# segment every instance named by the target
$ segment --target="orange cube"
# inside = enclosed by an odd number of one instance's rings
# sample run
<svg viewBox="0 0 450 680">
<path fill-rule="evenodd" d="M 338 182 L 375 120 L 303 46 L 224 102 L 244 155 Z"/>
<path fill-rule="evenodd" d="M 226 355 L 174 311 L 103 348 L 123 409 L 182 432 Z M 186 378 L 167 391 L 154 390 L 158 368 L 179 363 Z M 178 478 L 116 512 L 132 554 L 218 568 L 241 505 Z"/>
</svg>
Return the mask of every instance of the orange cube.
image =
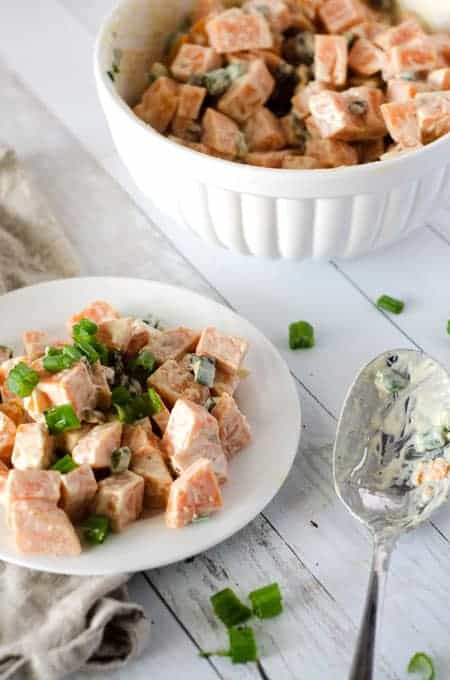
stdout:
<svg viewBox="0 0 450 680">
<path fill-rule="evenodd" d="M 438 55 L 435 46 L 427 37 L 409 43 L 395 46 L 389 49 L 387 53 L 383 75 L 384 79 L 387 80 L 392 77 L 400 76 L 405 73 L 413 73 L 432 70 L 436 68 L 438 61 Z"/>
<path fill-rule="evenodd" d="M 420 134 L 415 100 L 407 102 L 394 102 L 383 104 L 381 110 L 389 132 L 392 138 L 403 147 L 408 147 L 415 146 L 420 140 Z"/>
<path fill-rule="evenodd" d="M 258 152 L 250 152 L 244 157 L 247 164 L 259 167 L 274 168 L 281 168 L 284 160 L 289 153 L 289 150 L 278 150 L 280 151 Z"/>
<path fill-rule="evenodd" d="M 197 119 L 207 92 L 206 88 L 195 86 L 188 84 L 184 84 L 180 86 L 179 93 L 179 98 L 177 114 L 180 118 L 189 119 Z"/>
<path fill-rule="evenodd" d="M 243 4 L 242 9 L 249 12 L 257 12 L 261 13 L 265 16 L 273 30 L 278 32 L 282 32 L 289 28 L 292 22 L 292 14 L 290 9 L 284 0 L 264 0 L 263 4 L 260 0 L 248 0 Z M 263 12 L 261 8 L 265 9 Z"/>
<path fill-rule="evenodd" d="M 275 84 L 274 80 L 263 60 L 257 59 L 250 63 L 247 72 L 234 81 L 226 93 L 219 99 L 218 108 L 221 112 L 240 123 L 243 123 L 251 117 L 260 107 L 264 105 L 272 93 Z"/>
<path fill-rule="evenodd" d="M 319 15 L 326 27 L 329 33 L 341 33 L 364 21 L 366 18 L 365 8 L 356 0 L 327 0 L 319 9 Z"/>
<path fill-rule="evenodd" d="M 292 99 L 292 108 L 297 117 L 303 119 L 309 116 L 311 112 L 309 106 L 311 97 L 314 95 L 329 89 L 328 85 L 318 80 L 316 81 L 312 81 L 305 87 L 304 87 L 297 92 Z"/>
<path fill-rule="evenodd" d="M 428 143 L 437 139 L 450 132 L 450 90 L 443 92 L 435 92 L 418 94 L 415 100 L 417 107 L 417 119 L 420 132 L 420 138 L 423 143 Z"/>
<path fill-rule="evenodd" d="M 191 76 L 209 71 L 217 68 L 222 65 L 222 59 L 213 48 L 189 43 L 185 43 L 181 47 L 176 57 L 171 66 L 171 71 L 174 77 L 183 82 L 187 82 Z"/>
<path fill-rule="evenodd" d="M 346 38 L 342 36 L 315 35 L 315 46 L 314 67 L 316 80 L 324 82 L 328 84 L 340 86 L 345 84 L 347 77 L 348 51 L 348 44 Z"/>
<path fill-rule="evenodd" d="M 76 324 L 83 318 L 87 318 L 97 324 L 108 319 L 115 319 L 119 318 L 118 312 L 110 305 L 107 302 L 96 300 L 88 304 L 82 311 L 71 316 L 67 322 L 67 329 L 70 337 L 72 333 L 72 327 Z"/>
<path fill-rule="evenodd" d="M 282 168 L 285 169 L 300 170 L 319 169 L 322 167 L 320 163 L 317 159 L 310 156 L 289 155 L 284 158 L 282 165 Z"/>
<path fill-rule="evenodd" d="M 434 34 L 430 36 L 430 38 L 437 49 L 438 55 L 439 67 L 450 66 L 450 34 Z"/>
<path fill-rule="evenodd" d="M 196 22 L 206 17 L 218 14 L 224 11 L 224 7 L 221 0 L 197 0 L 196 2 L 191 16 L 193 21 Z"/>
<path fill-rule="evenodd" d="M 233 8 L 214 17 L 208 21 L 206 28 L 210 43 L 215 50 L 219 53 L 237 52 L 246 50 L 259 49 L 270 49 L 273 45 L 273 39 L 269 24 L 261 12 L 249 14 L 240 9 Z"/>
<path fill-rule="evenodd" d="M 371 41 L 375 41 L 375 38 L 382 33 L 389 29 L 389 25 L 382 23 L 378 21 L 367 21 L 354 26 L 353 25 L 351 32 L 357 36 Z"/>
<path fill-rule="evenodd" d="M 44 355 L 46 346 L 49 344 L 49 339 L 46 332 L 31 330 L 24 333 L 22 337 L 26 356 L 32 360 Z"/>
<path fill-rule="evenodd" d="M 395 78 L 388 81 L 386 93 L 386 97 L 389 102 L 405 102 L 411 100 L 420 92 L 429 91 L 432 87 L 424 81 L 412 81 L 400 78 Z"/>
<path fill-rule="evenodd" d="M 333 168 L 358 164 L 358 155 L 356 149 L 344 142 L 328 139 L 309 139 L 306 145 L 306 155 L 316 159 L 322 168 Z"/>
<path fill-rule="evenodd" d="M 364 38 L 359 38 L 352 47 L 349 56 L 349 67 L 358 74 L 370 76 L 382 70 L 384 64 L 385 56 L 381 49 L 377 48 L 372 42 Z"/>
<path fill-rule="evenodd" d="M 68 473 L 61 475 L 61 500 L 60 505 L 74 523 L 82 519 L 88 514 L 97 490 L 97 483 L 93 471 L 89 465 L 82 465 Z"/>
<path fill-rule="evenodd" d="M 192 372 L 180 363 L 173 360 L 168 360 L 153 373 L 148 380 L 148 384 L 156 389 L 158 393 L 169 407 L 173 407 L 179 398 L 185 397 L 197 403 L 204 403 L 209 396 L 209 388 L 195 382 Z"/>
<path fill-rule="evenodd" d="M 8 463 L 10 462 L 14 446 L 16 431 L 16 425 L 13 420 L 4 413 L 0 411 L 0 461 Z"/>
<path fill-rule="evenodd" d="M 241 133 L 236 123 L 229 117 L 211 108 L 208 108 L 203 118 L 203 130 L 202 143 L 231 158 L 235 158 L 239 152 L 239 141 Z"/>
<path fill-rule="evenodd" d="M 64 511 L 57 507 L 54 503 L 43 500 L 21 500 L 13 503 L 10 512 L 10 521 L 17 550 L 24 555 L 37 554 L 53 556 L 78 556 L 82 551 L 79 539 L 69 519 Z"/>
<path fill-rule="evenodd" d="M 170 489 L 166 513 L 166 523 L 169 528 L 182 528 L 196 519 L 206 517 L 221 509 L 223 504 L 220 489 L 211 462 L 205 458 L 201 458 L 188 467 L 172 485 Z"/>
<path fill-rule="evenodd" d="M 450 67 L 446 67 L 444 68 L 438 69 L 430 72 L 427 79 L 428 83 L 435 89 L 440 90 L 450 90 Z"/>
<path fill-rule="evenodd" d="M 252 439 L 251 430 L 247 419 L 241 412 L 232 396 L 225 394 L 216 400 L 216 403 L 210 414 L 217 420 L 219 428 L 219 435 L 222 446 L 226 456 L 230 459 L 248 445 Z"/>
<path fill-rule="evenodd" d="M 178 84 L 170 78 L 164 77 L 160 77 L 147 89 L 142 98 L 142 102 L 135 107 L 134 111 L 136 115 L 159 132 L 164 132 L 170 124 L 176 112 L 178 104 Z"/>
<path fill-rule="evenodd" d="M 385 134 L 386 128 L 380 112 L 380 106 L 383 101 L 383 93 L 375 88 L 359 87 L 350 89 L 342 93 L 326 91 L 312 97 L 310 105 L 314 121 L 318 125 L 322 138 L 336 139 L 344 141 L 360 141 L 377 138 Z"/>
<path fill-rule="evenodd" d="M 263 107 L 256 112 L 247 122 L 244 129 L 247 143 L 249 151 L 266 151 L 277 150 L 283 148 L 286 142 L 282 127 L 278 118 L 269 110 Z"/>
<path fill-rule="evenodd" d="M 408 20 L 390 28 L 374 36 L 374 42 L 385 51 L 387 51 L 393 47 L 401 45 L 405 45 L 414 40 L 422 38 L 425 34 L 419 23 L 413 19 L 408 19 Z"/>
</svg>

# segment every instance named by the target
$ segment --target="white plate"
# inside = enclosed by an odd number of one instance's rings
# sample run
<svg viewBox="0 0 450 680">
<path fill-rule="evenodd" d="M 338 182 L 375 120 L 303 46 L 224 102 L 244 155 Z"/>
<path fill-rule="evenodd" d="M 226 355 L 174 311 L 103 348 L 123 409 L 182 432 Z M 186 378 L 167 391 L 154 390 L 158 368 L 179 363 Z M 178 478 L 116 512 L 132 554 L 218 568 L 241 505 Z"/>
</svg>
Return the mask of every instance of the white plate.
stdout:
<svg viewBox="0 0 450 680">
<path fill-rule="evenodd" d="M 163 515 L 136 522 L 120 534 L 113 535 L 101 546 L 84 550 L 81 556 L 74 558 L 25 557 L 16 554 L 4 517 L 0 511 L 0 559 L 37 569 L 60 573 L 87 575 L 137 571 L 167 565 L 199 553 L 219 543 L 245 526 L 264 508 L 280 489 L 289 472 L 296 454 L 301 428 L 301 418 L 297 393 L 287 366 L 274 347 L 255 327 L 222 305 L 187 290 L 151 281 L 120 278 L 81 278 L 46 283 L 12 292 L 0 298 L 0 343 L 20 349 L 20 338 L 23 331 L 34 328 L 49 331 L 53 338 L 61 337 L 67 318 L 84 307 L 91 300 L 103 298 L 124 314 L 142 316 L 152 313 L 170 325 L 184 325 L 196 328 L 213 325 L 228 333 L 243 336 L 249 340 L 250 348 L 245 364 L 252 374 L 240 384 L 237 394 L 238 402 L 249 420 L 254 434 L 253 443 L 231 462 L 229 482 L 223 487 L 224 509 L 209 520 L 178 530 L 170 530 L 165 525 Z"/>
</svg>

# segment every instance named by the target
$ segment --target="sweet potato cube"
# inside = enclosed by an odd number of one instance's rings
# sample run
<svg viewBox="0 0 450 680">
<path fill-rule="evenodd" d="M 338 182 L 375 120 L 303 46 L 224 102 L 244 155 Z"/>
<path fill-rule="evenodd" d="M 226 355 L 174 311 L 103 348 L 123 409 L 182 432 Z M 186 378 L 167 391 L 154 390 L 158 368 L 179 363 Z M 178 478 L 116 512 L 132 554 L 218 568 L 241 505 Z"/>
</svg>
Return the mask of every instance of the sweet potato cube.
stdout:
<svg viewBox="0 0 450 680">
<path fill-rule="evenodd" d="M 432 86 L 423 81 L 412 81 L 401 78 L 393 78 L 388 81 L 386 93 L 387 102 L 407 102 L 414 98 L 419 92 L 423 92 L 432 89 Z"/>
<path fill-rule="evenodd" d="M 88 434 L 92 430 L 94 426 L 89 424 L 85 424 L 80 428 L 76 430 L 68 430 L 62 433 L 56 437 L 56 444 L 58 448 L 72 454 L 73 450 L 80 440 Z"/>
<path fill-rule="evenodd" d="M 212 396 L 220 396 L 225 393 L 233 396 L 240 382 L 240 377 L 238 373 L 232 373 L 225 371 L 219 367 L 216 366 L 216 371 L 214 384 L 211 389 Z"/>
<path fill-rule="evenodd" d="M 377 36 L 389 29 L 389 25 L 378 21 L 369 20 L 358 24 L 352 27 L 351 33 L 358 37 L 366 39 L 373 42 Z"/>
<path fill-rule="evenodd" d="M 191 76 L 204 73 L 218 68 L 222 65 L 222 58 L 213 48 L 189 43 L 185 43 L 180 49 L 174 61 L 171 66 L 171 71 L 175 78 L 186 83 Z"/>
<path fill-rule="evenodd" d="M 135 114 L 145 122 L 161 133 L 165 132 L 169 126 L 176 112 L 178 105 L 178 84 L 170 78 L 164 77 L 160 77 L 147 89 L 142 98 L 142 101 L 134 109 Z"/>
<path fill-rule="evenodd" d="M 237 52 L 255 49 L 268 49 L 272 47 L 273 43 L 273 39 L 269 24 L 265 18 L 261 13 L 245 13 L 242 9 L 233 8 L 214 17 L 207 22 L 206 29 L 210 43 L 215 50 L 219 53 Z"/>
<path fill-rule="evenodd" d="M 46 346 L 49 344 L 49 339 L 47 333 L 35 330 L 25 331 L 22 337 L 26 356 L 32 360 L 44 355 Z"/>
<path fill-rule="evenodd" d="M 123 351 L 127 348 L 132 336 L 133 319 L 129 317 L 122 317 L 118 319 L 111 319 L 103 321 L 98 324 L 97 339 L 109 348 L 114 350 Z"/>
<path fill-rule="evenodd" d="M 17 427 L 16 434 L 12 456 L 12 462 L 15 468 L 22 470 L 42 470 L 47 468 L 53 463 L 55 441 L 46 428 L 38 423 L 27 423 Z"/>
<path fill-rule="evenodd" d="M 322 137 L 344 141 L 361 141 L 379 137 L 385 134 L 385 125 L 380 112 L 380 106 L 383 101 L 383 93 L 375 88 L 359 87 L 350 89 L 342 93 L 326 91 L 311 97 L 310 106 L 315 122 L 318 126 Z"/>
<path fill-rule="evenodd" d="M 407 44 L 398 45 L 389 49 L 386 56 L 385 67 L 383 73 L 384 78 L 387 79 L 400 76 L 405 73 L 413 73 L 432 70 L 436 68 L 438 63 L 438 58 L 437 51 L 430 39 L 426 37 Z"/>
<path fill-rule="evenodd" d="M 158 429 L 161 435 L 165 432 L 170 416 L 170 412 L 161 398 L 161 410 L 151 416 L 151 419 Z"/>
<path fill-rule="evenodd" d="M 80 465 L 87 464 L 96 469 L 109 467 L 111 462 L 111 456 L 114 450 L 120 447 L 122 434 L 122 424 L 118 421 L 111 421 L 111 422 L 95 426 L 77 443 L 72 452 L 73 459 Z"/>
<path fill-rule="evenodd" d="M 345 142 L 328 139 L 317 139 L 313 138 L 307 141 L 305 153 L 308 156 L 316 159 L 322 168 L 333 168 L 358 164 L 358 155 L 356 149 Z"/>
<path fill-rule="evenodd" d="M 269 109 L 261 108 L 252 116 L 248 120 L 244 128 L 247 144 L 250 151 L 267 151 L 280 149 L 284 147 L 286 142 L 282 127 L 278 119 Z"/>
<path fill-rule="evenodd" d="M 200 355 L 205 355 L 215 360 L 218 367 L 225 371 L 232 373 L 236 373 L 239 369 L 246 354 L 248 349 L 248 342 L 242 338 L 221 333 L 217 328 L 212 327 L 208 327 L 203 330 L 195 352 Z"/>
<path fill-rule="evenodd" d="M 16 426 L 20 425 L 27 421 L 27 414 L 24 407 L 22 400 L 18 398 L 14 398 L 0 404 L 0 413 L 4 414 L 13 421 Z M 0 432 L 1 430 L 1 423 L 0 425 Z"/>
<path fill-rule="evenodd" d="M 182 365 L 173 360 L 168 360 L 151 375 L 148 381 L 149 385 L 155 388 L 166 404 L 171 408 L 181 396 L 186 396 L 191 400 L 197 403 L 204 403 L 209 395 L 209 389 L 205 386 L 199 384 L 194 381 L 193 374 Z"/>
<path fill-rule="evenodd" d="M 130 425 L 123 425 L 122 446 L 128 447 L 133 455 L 140 454 L 143 450 L 147 450 L 150 446 L 150 438 L 154 436 L 152 432 L 152 427 L 149 418 L 145 418 Z"/>
<path fill-rule="evenodd" d="M 252 438 L 249 424 L 246 418 L 239 409 L 234 399 L 230 395 L 224 394 L 217 401 L 211 413 L 217 420 L 219 427 L 219 435 L 222 446 L 228 458 L 231 458 L 249 444 Z"/>
<path fill-rule="evenodd" d="M 312 81 L 305 87 L 297 91 L 292 100 L 292 109 L 298 118 L 303 119 L 310 115 L 311 111 L 309 106 L 311 97 L 314 95 L 329 89 L 329 87 L 326 83 L 319 80 Z"/>
<path fill-rule="evenodd" d="M 5 489 L 5 498 L 8 511 L 14 502 L 22 500 L 44 500 L 55 505 L 57 504 L 60 498 L 61 490 L 61 476 L 59 472 L 48 470 L 28 470 L 12 469 L 9 472 Z"/>
<path fill-rule="evenodd" d="M 13 420 L 4 413 L 0 411 L 0 461 L 10 463 L 11 457 L 13 451 L 16 434 L 16 425 Z"/>
<path fill-rule="evenodd" d="M 203 118 L 203 130 L 202 143 L 213 149 L 221 154 L 234 158 L 239 154 L 239 142 L 241 133 L 236 123 L 227 116 L 211 108 L 208 108 Z"/>
<path fill-rule="evenodd" d="M 102 410 L 108 410 L 111 406 L 111 389 L 108 382 L 108 373 L 111 369 L 101 364 L 99 360 L 91 367 L 92 373 L 92 380 L 95 388 L 96 396 L 96 407 Z"/>
<path fill-rule="evenodd" d="M 39 388 L 35 388 L 29 397 L 24 398 L 23 403 L 24 408 L 29 417 L 35 421 L 43 424 L 45 420 L 43 413 L 52 406 L 52 403 L 47 395 L 41 392 Z"/>
<path fill-rule="evenodd" d="M 226 481 L 228 476 L 227 461 L 220 440 L 217 420 L 203 407 L 184 399 L 179 399 L 172 410 L 168 424 L 162 440 L 165 448 L 168 453 L 173 468 L 179 475 L 199 458 L 207 458 L 212 462 L 213 468 L 220 482 Z"/>
<path fill-rule="evenodd" d="M 206 459 L 200 459 L 187 468 L 177 480 L 171 485 L 166 513 L 166 523 L 169 528 L 182 528 L 196 519 L 209 516 L 223 507 L 221 492 L 211 462 Z"/>
<path fill-rule="evenodd" d="M 314 67 L 316 80 L 332 85 L 340 86 L 345 84 L 347 77 L 348 51 L 348 44 L 345 36 L 323 35 L 315 35 L 315 46 Z"/>
<path fill-rule="evenodd" d="M 346 31 L 355 25 L 364 21 L 366 17 L 364 7 L 356 0 L 326 0 L 319 8 L 319 15 L 329 33 L 341 33 Z"/>
<path fill-rule="evenodd" d="M 71 404 L 79 419 L 85 410 L 89 410 L 95 407 L 97 396 L 96 389 L 90 373 L 84 361 L 80 361 L 71 368 L 41 379 L 37 389 L 46 395 L 50 400 L 51 404 L 55 406 L 67 404 Z"/>
<path fill-rule="evenodd" d="M 440 90 L 450 90 L 450 67 L 445 67 L 430 72 L 427 79 L 429 84 L 435 89 Z"/>
<path fill-rule="evenodd" d="M 131 331 L 131 337 L 126 352 L 127 356 L 133 356 L 139 352 L 150 340 L 151 335 L 154 331 L 161 332 L 153 328 L 140 319 L 134 319 Z"/>
<path fill-rule="evenodd" d="M 278 150 L 280 151 L 254 152 L 250 152 L 244 157 L 247 164 L 259 167 L 274 168 L 281 168 L 284 160 L 289 153 L 288 150 Z"/>
<path fill-rule="evenodd" d="M 437 139 L 450 132 L 450 91 L 444 91 L 442 92 L 423 93 L 417 95 L 415 101 L 417 108 L 417 117 L 421 141 L 426 144 Z"/>
<path fill-rule="evenodd" d="M 409 19 L 395 26 L 390 27 L 372 38 L 375 43 L 384 50 L 387 51 L 393 47 L 406 44 L 419 38 L 422 38 L 425 34 L 419 23 L 413 19 Z"/>
<path fill-rule="evenodd" d="M 198 117 L 207 92 L 206 88 L 188 84 L 180 85 L 179 94 L 179 100 L 177 114 L 180 118 L 195 120 Z"/>
<path fill-rule="evenodd" d="M 370 41 L 364 38 L 358 38 L 350 50 L 348 63 L 350 68 L 358 74 L 370 76 L 382 70 L 384 65 L 385 56 L 382 50 L 377 47 Z"/>
<path fill-rule="evenodd" d="M 273 90 L 275 82 L 263 60 L 257 59 L 249 63 L 247 71 L 233 82 L 231 86 L 223 96 L 219 99 L 218 108 L 220 111 L 239 123 L 243 123 L 249 119 L 269 98 Z M 204 139 L 203 140 L 205 144 L 213 145 Z"/>
<path fill-rule="evenodd" d="M 106 302 L 97 300 L 90 303 L 80 312 L 70 317 L 67 323 L 67 329 L 70 336 L 72 333 L 72 327 L 76 324 L 83 318 L 87 318 L 97 324 L 108 319 L 115 319 L 119 318 L 118 312 L 109 304 Z"/>
<path fill-rule="evenodd" d="M 142 512 L 143 506 L 144 486 L 144 482 L 143 478 L 131 471 L 127 471 L 113 475 L 99 482 L 97 494 L 95 502 L 95 513 L 109 517 L 113 531 L 118 532 L 122 531 L 127 525 L 138 519 Z"/>
<path fill-rule="evenodd" d="M 415 147 L 420 140 L 420 134 L 415 101 L 413 100 L 408 102 L 394 102 L 383 104 L 381 107 L 382 114 L 386 123 L 387 128 L 392 138 L 403 147 Z"/>
<path fill-rule="evenodd" d="M 220 13 L 224 11 L 223 3 L 219 0 L 196 0 L 196 2 L 192 14 L 192 18 L 194 22 L 196 22 L 206 17 Z"/>
<path fill-rule="evenodd" d="M 266 18 L 273 31 L 278 32 L 282 32 L 289 28 L 292 22 L 293 15 L 287 3 L 282 0 L 264 0 L 263 4 L 260 0 L 247 0 L 242 7 L 246 12 L 259 12 Z"/>
<path fill-rule="evenodd" d="M 161 332 L 153 328 L 148 342 L 145 347 L 154 357 L 158 366 L 170 359 L 179 360 L 187 353 L 193 349 L 198 341 L 199 333 L 191 329 L 183 327 L 168 329 Z"/>
<path fill-rule="evenodd" d="M 66 474 L 61 475 L 61 498 L 60 505 L 73 522 L 77 522 L 83 519 L 89 512 L 97 490 L 97 482 L 90 466 L 88 465 L 82 465 Z"/>
<path fill-rule="evenodd" d="M 131 470 L 144 479 L 144 507 L 150 509 L 165 509 L 167 505 L 170 490 L 173 480 L 163 456 L 161 452 L 154 448 L 132 457 Z"/>
<path fill-rule="evenodd" d="M 317 159 L 310 156 L 294 155 L 290 155 L 285 157 L 283 161 L 282 167 L 285 169 L 299 170 L 320 169 L 322 166 L 320 162 Z"/>
<path fill-rule="evenodd" d="M 71 556 L 78 556 L 82 551 L 79 539 L 69 519 L 63 510 L 50 502 L 42 500 L 24 500 L 13 503 L 10 510 L 10 521 L 17 550 L 24 555 L 37 554 L 60 557 Z"/>
</svg>

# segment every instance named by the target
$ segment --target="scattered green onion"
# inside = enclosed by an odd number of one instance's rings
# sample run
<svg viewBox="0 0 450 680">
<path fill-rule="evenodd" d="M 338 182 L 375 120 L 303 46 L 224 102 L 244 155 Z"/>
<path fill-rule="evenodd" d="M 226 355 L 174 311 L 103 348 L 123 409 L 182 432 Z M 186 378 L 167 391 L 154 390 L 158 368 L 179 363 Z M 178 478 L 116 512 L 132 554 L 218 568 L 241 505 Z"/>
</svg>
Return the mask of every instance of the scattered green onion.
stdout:
<svg viewBox="0 0 450 680">
<path fill-rule="evenodd" d="M 387 295 L 382 295 L 377 301 L 376 306 L 380 309 L 387 311 L 394 314 L 399 314 L 403 312 L 405 304 L 403 301 L 394 298 Z"/>
<path fill-rule="evenodd" d="M 447 333 L 450 334 L 450 319 L 447 323 Z"/>
<path fill-rule="evenodd" d="M 88 359 L 89 363 L 93 364 L 97 362 L 100 358 L 98 353 L 95 349 L 90 342 L 83 340 L 75 340 L 75 345 L 78 350 Z"/>
<path fill-rule="evenodd" d="M 75 346 L 67 345 L 62 348 L 48 347 L 43 362 L 44 369 L 50 372 L 59 372 L 65 369 L 69 369 L 82 358 L 82 354 Z"/>
<path fill-rule="evenodd" d="M 432 660 L 430 658 L 427 654 L 420 652 L 414 655 L 411 659 L 408 665 L 408 673 L 413 673 L 420 676 L 421 680 L 435 680 L 435 672 Z"/>
<path fill-rule="evenodd" d="M 130 371 L 134 377 L 143 382 L 154 372 L 156 363 L 155 358 L 151 352 L 147 350 L 141 350 L 136 357 L 135 357 L 130 361 L 129 366 Z"/>
<path fill-rule="evenodd" d="M 248 627 L 229 628 L 230 654 L 231 659 L 234 664 L 239 663 L 256 662 L 258 659 L 258 655 L 256 643 L 252 628 Z"/>
<path fill-rule="evenodd" d="M 79 429 L 81 424 L 71 404 L 63 404 L 65 405 L 56 406 L 44 411 L 44 415 L 47 426 L 50 433 L 56 435 L 68 430 Z"/>
<path fill-rule="evenodd" d="M 259 618 L 262 619 L 270 618 L 279 615 L 282 611 L 282 598 L 279 586 L 277 583 L 273 583 L 264 587 L 251 592 L 249 598 L 252 604 L 254 614 Z"/>
<path fill-rule="evenodd" d="M 98 326 L 91 320 L 86 318 L 82 318 L 78 323 L 73 326 L 72 333 L 74 335 L 78 334 L 81 332 L 87 333 L 88 335 L 92 336 L 96 334 L 98 330 Z"/>
<path fill-rule="evenodd" d="M 81 526 L 84 538 L 88 542 L 92 544 L 101 544 L 104 542 L 110 531 L 110 521 L 108 517 L 100 515 L 91 515 Z"/>
<path fill-rule="evenodd" d="M 131 452 L 130 448 L 126 446 L 122 446 L 113 451 L 111 455 L 111 460 L 110 469 L 113 474 L 118 474 L 127 470 L 128 470 L 131 460 Z"/>
<path fill-rule="evenodd" d="M 163 404 L 158 394 L 154 388 L 150 387 L 148 390 L 149 402 L 150 400 L 151 414 L 152 416 L 157 414 L 163 410 Z"/>
<path fill-rule="evenodd" d="M 312 348 L 315 344 L 314 335 L 314 329 L 312 325 L 305 321 L 299 321 L 290 324 L 289 329 L 289 345 L 291 350 L 304 349 Z"/>
<path fill-rule="evenodd" d="M 72 471 L 78 467 L 77 463 L 75 462 L 70 454 L 68 454 L 58 460 L 51 468 L 53 470 L 58 471 L 62 474 L 66 474 Z"/>
<path fill-rule="evenodd" d="M 112 399 L 112 403 L 122 405 L 127 403 L 131 401 L 132 397 L 128 389 L 123 386 L 116 386 L 112 391 L 111 397 Z"/>
<path fill-rule="evenodd" d="M 230 627 L 248 620 L 251 616 L 251 610 L 242 603 L 236 595 L 230 588 L 227 588 L 215 594 L 210 598 L 212 606 L 217 617 L 228 627 Z"/>
<path fill-rule="evenodd" d="M 91 364 L 99 360 L 104 364 L 107 365 L 109 361 L 109 352 L 105 345 L 97 341 L 95 337 L 98 329 L 97 325 L 89 319 L 83 318 L 78 323 L 74 325 L 72 329 L 72 334 L 75 344 L 75 348 L 85 356 Z"/>
<path fill-rule="evenodd" d="M 39 382 L 40 378 L 39 374 L 24 363 L 20 362 L 9 372 L 7 380 L 7 386 L 8 390 L 22 398 L 27 397 L 30 395 Z"/>
<path fill-rule="evenodd" d="M 214 360 L 208 357 L 192 354 L 190 361 L 190 365 L 193 372 L 195 381 L 199 384 L 209 387 L 214 386 L 216 369 Z"/>
<path fill-rule="evenodd" d="M 153 407 L 149 393 L 140 394 L 133 396 L 126 388 L 119 386 L 112 391 L 112 400 L 113 404 L 116 409 L 119 421 L 127 424 L 131 424 L 138 420 L 153 414 Z"/>
</svg>

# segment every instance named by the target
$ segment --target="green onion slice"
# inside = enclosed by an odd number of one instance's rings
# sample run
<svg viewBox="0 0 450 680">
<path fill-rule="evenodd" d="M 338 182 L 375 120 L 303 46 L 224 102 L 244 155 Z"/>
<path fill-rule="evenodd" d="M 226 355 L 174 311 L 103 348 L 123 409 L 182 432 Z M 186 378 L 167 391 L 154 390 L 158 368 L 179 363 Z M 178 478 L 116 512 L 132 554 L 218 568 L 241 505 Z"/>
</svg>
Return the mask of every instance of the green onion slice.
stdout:
<svg viewBox="0 0 450 680">
<path fill-rule="evenodd" d="M 112 390 L 112 394 L 111 396 L 113 404 L 117 405 L 122 405 L 126 404 L 132 400 L 132 397 L 128 389 L 123 386 L 117 386 Z"/>
<path fill-rule="evenodd" d="M 128 470 L 131 460 L 131 452 L 130 448 L 126 446 L 122 446 L 113 451 L 111 455 L 111 462 L 110 466 L 112 474 L 118 474 L 127 470 Z"/>
<path fill-rule="evenodd" d="M 256 662 L 258 659 L 258 655 L 256 643 L 252 628 L 248 627 L 229 628 L 230 655 L 231 659 L 234 664 L 239 663 Z"/>
<path fill-rule="evenodd" d="M 252 604 L 253 611 L 256 616 L 261 619 L 271 618 L 278 615 L 282 612 L 282 598 L 280 589 L 278 583 L 273 583 L 264 587 L 251 592 L 249 598 Z"/>
<path fill-rule="evenodd" d="M 447 323 L 447 333 L 450 334 L 450 319 Z"/>
<path fill-rule="evenodd" d="M 58 460 L 51 468 L 53 470 L 58 471 L 62 474 L 66 474 L 70 472 L 79 467 L 70 454 L 68 454 Z"/>
<path fill-rule="evenodd" d="M 289 345 L 291 350 L 306 349 L 312 348 L 315 344 L 314 329 L 312 325 L 305 321 L 300 321 L 289 324 Z"/>
<path fill-rule="evenodd" d="M 210 598 L 212 606 L 217 617 L 228 627 L 234 626 L 247 620 L 251 617 L 251 610 L 242 603 L 236 595 L 229 587 L 216 593 Z"/>
<path fill-rule="evenodd" d="M 110 531 L 110 521 L 108 517 L 100 515 L 91 515 L 81 526 L 84 539 L 89 543 L 98 545 L 104 542 Z"/>
<path fill-rule="evenodd" d="M 163 405 L 162 401 L 157 392 L 153 387 L 148 389 L 148 394 L 150 402 L 151 412 L 152 416 L 157 414 L 163 410 Z"/>
<path fill-rule="evenodd" d="M 209 387 L 213 387 L 215 380 L 216 367 L 214 360 L 208 357 L 192 354 L 190 360 L 190 365 L 193 372 L 195 381 L 199 384 Z"/>
<path fill-rule="evenodd" d="M 385 311 L 395 314 L 399 314 L 403 312 L 405 305 L 406 304 L 402 301 L 394 298 L 388 295 L 382 295 L 376 302 L 377 307 Z"/>
<path fill-rule="evenodd" d="M 24 363 L 20 362 L 9 372 L 7 380 L 7 386 L 8 390 L 22 398 L 30 396 L 30 395 L 39 382 L 40 378 L 39 374 Z"/>
<path fill-rule="evenodd" d="M 130 371 L 137 379 L 144 381 L 154 372 L 156 364 L 155 358 L 151 352 L 144 349 L 139 352 L 137 356 L 132 359 L 129 364 Z"/>
<path fill-rule="evenodd" d="M 56 406 L 44 411 L 44 415 L 47 426 L 50 433 L 56 435 L 68 430 L 79 429 L 81 424 L 71 404 L 63 404 L 65 405 Z"/>
<path fill-rule="evenodd" d="M 408 666 L 408 673 L 413 673 L 420 677 L 423 680 L 435 680 L 435 672 L 434 668 L 433 663 L 429 656 L 423 652 L 419 652 L 414 655 L 411 659 Z"/>
<path fill-rule="evenodd" d="M 92 336 L 96 334 L 98 330 L 98 326 L 94 322 L 87 318 L 82 318 L 78 323 L 74 325 L 72 331 L 73 335 L 80 333 L 81 331 L 88 334 Z"/>
</svg>

